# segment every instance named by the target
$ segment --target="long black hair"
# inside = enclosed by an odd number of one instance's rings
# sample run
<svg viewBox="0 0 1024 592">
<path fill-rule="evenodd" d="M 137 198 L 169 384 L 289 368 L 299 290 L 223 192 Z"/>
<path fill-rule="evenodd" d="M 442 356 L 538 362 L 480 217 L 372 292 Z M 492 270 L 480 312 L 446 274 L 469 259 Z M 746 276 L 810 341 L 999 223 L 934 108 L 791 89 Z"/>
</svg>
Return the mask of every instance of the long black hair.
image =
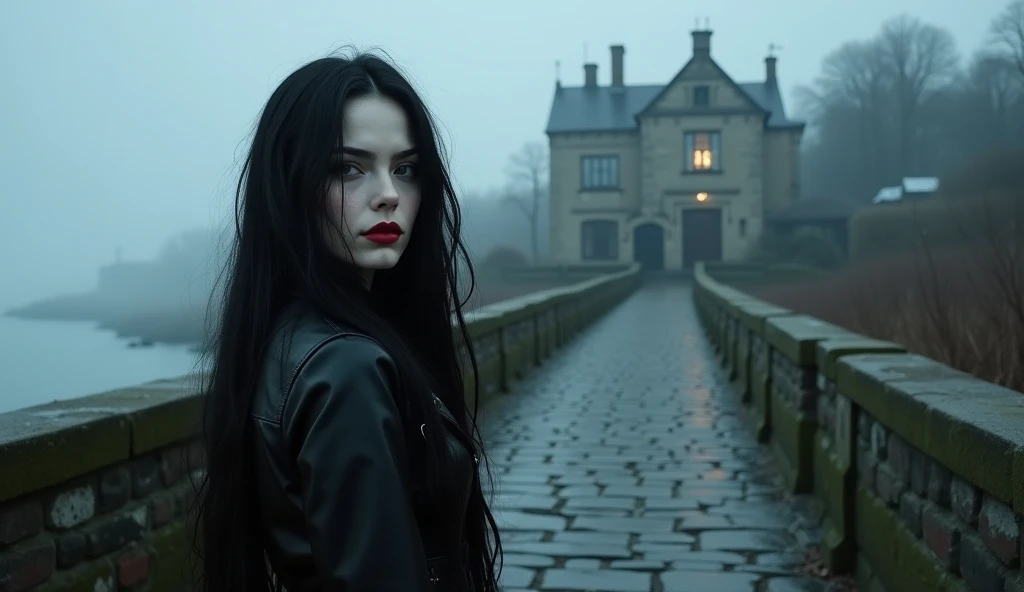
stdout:
<svg viewBox="0 0 1024 592">
<path fill-rule="evenodd" d="M 475 443 L 483 472 L 489 476 L 477 420 L 478 398 L 475 357 L 462 312 L 457 273 L 461 257 L 470 276 L 469 293 L 474 283 L 472 267 L 460 234 L 460 209 L 446 166 L 447 158 L 428 109 L 404 76 L 387 60 L 371 53 L 356 53 L 351 57 L 327 57 L 310 62 L 289 75 L 273 92 L 260 117 L 236 189 L 235 238 L 228 261 L 209 352 L 202 430 L 206 464 L 193 513 L 196 522 L 197 588 L 210 592 L 272 590 L 278 586 L 268 572 L 262 541 L 258 507 L 253 488 L 249 409 L 270 339 L 284 308 L 297 299 L 379 340 L 394 359 L 400 375 L 399 409 L 411 409 L 430 434 L 444 431 L 433 404 L 431 386 Z M 394 268 L 375 271 L 369 299 L 354 272 L 332 255 L 321 233 L 331 175 L 331 155 L 342 135 L 343 108 L 349 100 L 376 95 L 395 101 L 404 110 L 419 157 L 417 168 L 421 202 L 407 248 Z M 474 591 L 496 590 L 501 548 L 497 527 L 476 478 L 465 523 L 466 554 L 450 549 L 456 572 L 468 575 Z M 436 481 L 443 479 L 448 458 L 442 438 L 427 438 L 424 454 Z M 472 392 L 464 388 L 463 363 L 473 369 Z"/>
</svg>

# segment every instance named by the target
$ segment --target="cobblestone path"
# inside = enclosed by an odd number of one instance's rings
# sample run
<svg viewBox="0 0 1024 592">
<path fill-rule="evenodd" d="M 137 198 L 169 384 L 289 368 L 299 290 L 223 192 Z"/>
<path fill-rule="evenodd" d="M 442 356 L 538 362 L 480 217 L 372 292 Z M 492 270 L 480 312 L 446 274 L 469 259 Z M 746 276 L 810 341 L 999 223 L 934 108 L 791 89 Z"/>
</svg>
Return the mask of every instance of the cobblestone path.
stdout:
<svg viewBox="0 0 1024 592">
<path fill-rule="evenodd" d="M 782 500 L 768 451 L 756 443 L 739 414 L 739 397 L 730 389 L 698 324 L 687 283 L 659 280 L 643 288 L 578 337 L 488 410 L 484 426 L 496 478 L 494 509 L 502 528 L 504 551 L 503 583 L 506 590 L 650 592 L 820 592 L 828 589 L 822 581 L 801 577 L 797 571 L 804 557 L 789 502 Z"/>
</svg>

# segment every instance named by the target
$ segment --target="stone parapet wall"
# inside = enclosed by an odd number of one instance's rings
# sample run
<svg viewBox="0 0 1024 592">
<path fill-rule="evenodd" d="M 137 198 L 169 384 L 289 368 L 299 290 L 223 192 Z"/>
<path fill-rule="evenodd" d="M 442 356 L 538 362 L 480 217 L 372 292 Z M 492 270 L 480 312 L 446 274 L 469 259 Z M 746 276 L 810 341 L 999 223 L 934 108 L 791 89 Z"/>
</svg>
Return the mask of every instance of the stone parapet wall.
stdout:
<svg viewBox="0 0 1024 592">
<path fill-rule="evenodd" d="M 730 286 L 725 279 L 757 277 L 758 272 L 747 266 L 730 271 L 719 265 L 710 271 L 699 265 L 694 276 L 694 301 L 708 334 L 747 409 L 752 430 L 773 449 L 789 491 L 813 495 L 823 531 L 822 555 L 833 571 L 855 573 L 863 589 L 897 592 L 954 590 L 980 592 L 1024 592 L 1021 564 L 1024 505 L 1024 395 L 980 380 L 926 358 L 906 353 L 901 346 L 864 337 L 818 320 L 770 305 Z"/>
<path fill-rule="evenodd" d="M 175 592 L 189 590 L 192 537 L 186 518 L 203 465 L 202 449 L 195 438 L 201 403 L 194 377 L 157 381 L 129 388 L 0 414 L 0 592 L 112 592 L 120 590 Z M 638 266 L 626 270 L 484 307 L 467 315 L 469 333 L 477 352 L 480 389 L 483 402 L 509 390 L 515 381 L 632 293 L 642 281 Z M 473 374 L 467 371 L 467 381 L 472 387 Z"/>
</svg>

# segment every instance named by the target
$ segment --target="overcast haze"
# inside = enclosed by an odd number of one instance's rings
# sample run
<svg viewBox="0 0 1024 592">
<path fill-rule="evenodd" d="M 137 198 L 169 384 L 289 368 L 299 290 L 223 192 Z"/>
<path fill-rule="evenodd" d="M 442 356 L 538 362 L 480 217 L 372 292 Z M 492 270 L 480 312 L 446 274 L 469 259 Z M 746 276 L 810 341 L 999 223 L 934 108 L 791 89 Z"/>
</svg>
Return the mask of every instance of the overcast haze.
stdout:
<svg viewBox="0 0 1024 592">
<path fill-rule="evenodd" d="M 702 3 L 673 0 L 637 0 L 629 3 L 593 0 L 524 0 L 502 3 L 475 0 L 356 2 L 182 1 L 165 2 L 4 0 L 0 5 L 0 200 L 0 309 L 56 293 L 88 289 L 94 284 L 96 266 L 111 261 L 120 245 L 125 259 L 150 258 L 169 237 L 185 229 L 222 223 L 252 123 L 275 84 L 299 65 L 345 45 L 385 49 L 421 90 L 445 130 L 458 186 L 466 193 L 502 185 L 507 157 L 525 142 L 542 140 L 554 85 L 556 60 L 560 60 L 563 84 L 581 85 L 584 54 L 599 65 L 599 83 L 609 83 L 609 44 L 624 43 L 626 84 L 667 82 L 690 58 L 690 33 L 697 18 L 708 18 L 714 32 L 712 56 L 737 81 L 763 80 L 763 62 L 769 43 L 779 44 L 779 74 L 792 112 L 794 86 L 812 81 L 824 55 L 847 40 L 870 37 L 889 18 L 905 12 L 953 32 L 962 55 L 968 55 L 986 41 L 989 22 L 1006 3 L 1002 0 L 982 0 L 970 9 L 956 0 L 856 1 L 754 0 Z"/>
</svg>

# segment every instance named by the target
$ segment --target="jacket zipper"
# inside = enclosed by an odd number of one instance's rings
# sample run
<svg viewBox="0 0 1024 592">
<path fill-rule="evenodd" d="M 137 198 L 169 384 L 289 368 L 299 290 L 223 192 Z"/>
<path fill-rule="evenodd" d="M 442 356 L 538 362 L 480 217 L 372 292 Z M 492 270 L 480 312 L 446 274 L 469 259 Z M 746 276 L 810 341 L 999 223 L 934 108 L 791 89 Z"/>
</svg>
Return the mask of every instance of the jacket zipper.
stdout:
<svg viewBox="0 0 1024 592">
<path fill-rule="evenodd" d="M 438 413 L 450 424 L 455 427 L 459 434 L 469 441 L 470 445 L 469 449 L 475 464 L 479 464 L 479 458 L 475 451 L 475 446 L 472 445 L 472 438 L 469 437 L 459 424 L 444 411 L 442 401 L 435 395 L 433 395 L 433 400 Z"/>
</svg>

